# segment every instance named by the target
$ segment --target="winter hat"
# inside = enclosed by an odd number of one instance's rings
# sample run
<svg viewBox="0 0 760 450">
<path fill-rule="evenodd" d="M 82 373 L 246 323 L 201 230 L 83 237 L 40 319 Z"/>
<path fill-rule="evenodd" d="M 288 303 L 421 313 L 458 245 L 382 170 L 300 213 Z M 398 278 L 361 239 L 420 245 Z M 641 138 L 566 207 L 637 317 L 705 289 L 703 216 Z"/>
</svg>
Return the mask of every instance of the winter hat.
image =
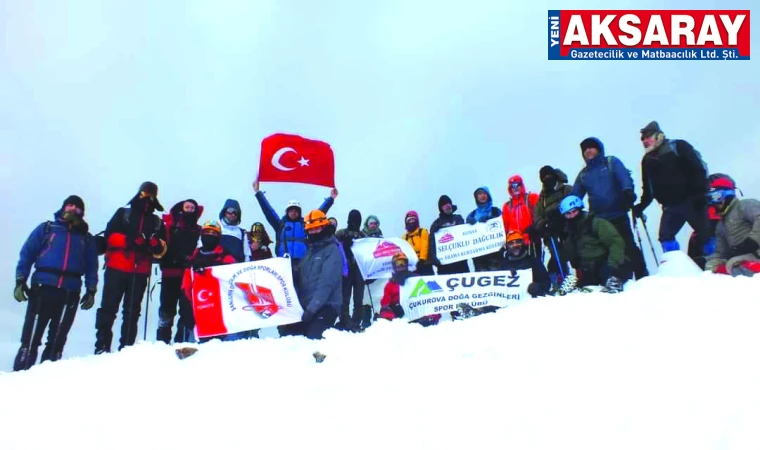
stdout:
<svg viewBox="0 0 760 450">
<path fill-rule="evenodd" d="M 160 203 L 157 197 L 158 195 L 158 187 L 155 183 L 148 181 L 144 181 L 140 186 L 138 190 L 137 197 L 139 197 L 141 192 L 145 192 L 153 197 L 153 202 L 155 210 L 163 212 L 164 210 L 163 206 Z"/>
<path fill-rule="evenodd" d="M 412 218 L 415 222 L 419 223 L 419 216 L 417 212 L 412 210 L 413 211 L 408 211 L 405 216 L 405 223 L 409 223 Z"/>
<path fill-rule="evenodd" d="M 648 123 L 645 127 L 640 130 L 642 137 L 646 137 L 651 136 L 658 133 L 663 133 L 659 125 L 656 121 L 650 121 L 652 122 Z"/>
<path fill-rule="evenodd" d="M 453 204 L 453 202 L 449 196 L 444 194 L 445 195 L 441 195 L 438 201 L 438 207 L 439 213 L 443 213 L 442 209 L 443 205 L 448 204 L 452 205 L 452 213 L 456 212 L 457 208 L 457 206 Z"/>
<path fill-rule="evenodd" d="M 63 208 L 67 205 L 71 204 L 75 206 L 80 209 L 81 209 L 82 213 L 83 216 L 85 211 L 85 206 L 83 201 L 80 196 L 74 195 L 70 195 L 63 201 L 62 208 Z"/>
<path fill-rule="evenodd" d="M 354 209 L 349 212 L 347 221 L 348 227 L 353 229 L 358 230 L 361 225 L 362 221 L 362 216 L 359 210 Z"/>
<path fill-rule="evenodd" d="M 546 165 L 541 168 L 539 172 L 539 176 L 540 180 L 544 180 L 543 179 L 548 176 L 552 176 L 556 177 L 556 172 L 554 168 L 548 165 Z"/>
</svg>

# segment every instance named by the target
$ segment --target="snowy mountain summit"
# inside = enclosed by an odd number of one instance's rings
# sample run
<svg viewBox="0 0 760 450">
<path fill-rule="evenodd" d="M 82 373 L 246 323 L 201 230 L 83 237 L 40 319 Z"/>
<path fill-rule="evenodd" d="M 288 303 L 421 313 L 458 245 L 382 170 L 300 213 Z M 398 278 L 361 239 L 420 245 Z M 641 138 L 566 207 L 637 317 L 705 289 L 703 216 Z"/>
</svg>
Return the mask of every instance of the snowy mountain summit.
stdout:
<svg viewBox="0 0 760 450">
<path fill-rule="evenodd" d="M 573 293 L 565 296 L 529 299 L 496 312 L 427 328 L 401 320 L 379 321 L 360 335 L 328 329 L 322 342 L 299 337 L 207 343 L 183 359 L 177 358 L 177 347 L 144 342 L 117 353 L 40 364 L 25 372 L 0 374 L 0 449 L 250 449 L 254 448 L 363 449 L 618 449 L 760 449 L 760 296 L 760 277 L 734 277 L 701 272 L 684 253 L 667 253 L 657 274 L 626 285 L 623 293 Z M 325 356 L 318 364 L 315 351 Z"/>
</svg>

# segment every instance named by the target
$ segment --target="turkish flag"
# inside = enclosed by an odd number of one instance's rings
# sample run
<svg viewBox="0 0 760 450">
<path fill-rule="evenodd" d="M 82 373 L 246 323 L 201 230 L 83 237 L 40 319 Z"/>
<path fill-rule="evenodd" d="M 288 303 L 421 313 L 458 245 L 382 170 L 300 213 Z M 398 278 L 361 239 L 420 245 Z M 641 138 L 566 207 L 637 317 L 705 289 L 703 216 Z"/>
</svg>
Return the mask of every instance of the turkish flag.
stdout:
<svg viewBox="0 0 760 450">
<path fill-rule="evenodd" d="M 325 142 L 303 138 L 297 135 L 283 134 L 274 134 L 262 140 L 258 180 L 263 181 L 300 183 L 331 187 L 335 187 L 334 174 L 334 155 L 330 145 Z"/>
</svg>

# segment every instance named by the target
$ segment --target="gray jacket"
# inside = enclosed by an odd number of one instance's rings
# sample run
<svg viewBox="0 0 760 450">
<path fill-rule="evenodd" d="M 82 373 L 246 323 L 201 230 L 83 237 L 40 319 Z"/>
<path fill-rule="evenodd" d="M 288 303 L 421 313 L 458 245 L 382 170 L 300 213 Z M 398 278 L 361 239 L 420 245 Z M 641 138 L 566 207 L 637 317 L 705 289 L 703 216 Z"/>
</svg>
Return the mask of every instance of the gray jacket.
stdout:
<svg viewBox="0 0 760 450">
<path fill-rule="evenodd" d="M 749 238 L 760 243 L 760 201 L 753 199 L 735 199 L 728 208 L 728 210 L 717 225 L 716 230 L 716 252 L 708 257 L 707 269 L 713 269 L 730 258 L 730 253 L 731 247 L 740 244 L 744 239 Z M 752 259 L 756 259 L 760 256 L 757 251 L 754 255 L 747 255 Z"/>
<path fill-rule="evenodd" d="M 325 239 L 318 242 L 310 243 L 306 254 L 300 263 L 297 284 L 299 300 L 303 308 L 315 314 L 323 307 L 327 306 L 339 313 L 342 302 L 342 281 L 343 257 L 338 247 L 333 239 Z"/>
</svg>

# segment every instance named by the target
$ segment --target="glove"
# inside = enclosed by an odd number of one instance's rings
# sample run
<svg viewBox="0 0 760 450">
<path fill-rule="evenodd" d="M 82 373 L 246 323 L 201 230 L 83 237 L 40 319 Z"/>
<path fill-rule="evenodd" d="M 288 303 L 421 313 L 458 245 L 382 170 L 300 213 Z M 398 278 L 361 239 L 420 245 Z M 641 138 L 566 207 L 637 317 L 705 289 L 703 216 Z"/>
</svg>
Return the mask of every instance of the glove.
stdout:
<svg viewBox="0 0 760 450">
<path fill-rule="evenodd" d="M 645 209 L 641 203 L 640 203 L 632 207 L 632 209 L 633 215 L 638 218 L 643 219 L 643 213 L 644 209 Z"/>
<path fill-rule="evenodd" d="M 390 305 L 390 308 L 393 313 L 395 318 L 403 318 L 405 314 L 403 307 L 398 303 L 397 303 Z"/>
<path fill-rule="evenodd" d="M 133 242 L 134 247 L 137 248 L 144 247 L 146 243 L 145 239 L 143 235 L 140 235 L 136 237 Z"/>
<path fill-rule="evenodd" d="M 625 210 L 628 210 L 632 208 L 636 199 L 636 194 L 631 190 L 627 189 L 622 191 L 622 205 Z"/>
<path fill-rule="evenodd" d="M 80 301 L 81 309 L 84 310 L 89 310 L 94 306 L 95 300 L 96 288 L 87 288 L 86 293 L 82 297 Z"/>
<path fill-rule="evenodd" d="M 26 284 L 23 278 L 17 278 L 14 290 L 14 298 L 19 302 L 23 302 L 28 300 L 27 294 L 29 293 L 29 289 Z"/>
<path fill-rule="evenodd" d="M 692 203 L 694 209 L 697 210 L 701 210 L 705 208 L 707 204 L 706 196 L 702 195 L 698 196 L 693 198 Z"/>
<path fill-rule="evenodd" d="M 736 245 L 731 248 L 731 258 L 741 255 L 750 254 L 754 254 L 760 247 L 757 242 L 750 238 L 745 238 L 742 242 Z"/>
<path fill-rule="evenodd" d="M 302 317 L 302 322 L 309 322 L 315 317 L 315 313 L 307 309 L 305 310 L 304 311 Z"/>
<path fill-rule="evenodd" d="M 486 216 L 484 216 L 479 219 L 479 222 L 484 223 L 488 221 L 489 220 L 491 220 Z"/>
<path fill-rule="evenodd" d="M 151 250 L 154 254 L 159 254 L 163 249 L 161 243 L 161 241 L 153 235 L 149 240 L 149 243 Z"/>
</svg>

